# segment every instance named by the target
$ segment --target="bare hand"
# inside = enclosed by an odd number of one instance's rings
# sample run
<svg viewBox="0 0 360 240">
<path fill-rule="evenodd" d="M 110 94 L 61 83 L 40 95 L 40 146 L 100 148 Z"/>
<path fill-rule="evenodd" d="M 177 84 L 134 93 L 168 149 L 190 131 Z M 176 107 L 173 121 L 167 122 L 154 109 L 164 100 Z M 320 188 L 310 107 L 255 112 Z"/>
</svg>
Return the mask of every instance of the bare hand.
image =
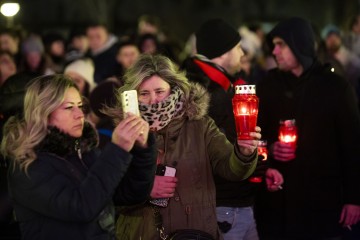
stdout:
<svg viewBox="0 0 360 240">
<path fill-rule="evenodd" d="M 266 179 L 266 183 L 268 191 L 272 192 L 277 191 L 282 189 L 282 185 L 284 181 L 282 174 L 277 170 L 272 168 L 268 168 L 265 174 Z"/>
<path fill-rule="evenodd" d="M 177 183 L 178 179 L 176 177 L 164 176 L 155 176 L 154 184 L 150 195 L 153 198 L 166 198 L 173 197 Z"/>
<path fill-rule="evenodd" d="M 112 142 L 128 152 L 132 149 L 134 145 L 136 140 L 138 139 L 141 134 L 142 131 L 147 131 L 145 130 L 147 129 L 143 130 L 144 126 L 144 120 L 141 118 L 137 116 L 132 114 L 128 114 L 126 118 L 122 120 L 114 130 L 112 136 Z M 147 141 L 147 136 L 146 139 Z"/>
<path fill-rule="evenodd" d="M 346 204 L 343 207 L 339 223 L 343 225 L 343 227 L 347 227 L 351 229 L 351 225 L 353 225 L 360 221 L 360 205 Z"/>
<path fill-rule="evenodd" d="M 258 144 L 258 140 L 262 139 L 261 138 L 261 133 L 260 135 L 261 129 L 261 128 L 257 126 L 255 129 L 256 132 L 251 132 L 250 135 L 253 139 L 249 140 L 237 140 L 237 143 L 239 147 L 240 152 L 244 155 L 247 156 L 251 155 L 257 148 Z"/>
<path fill-rule="evenodd" d="M 270 149 L 275 160 L 281 161 L 285 162 L 293 160 L 296 157 L 295 152 L 295 148 L 292 147 L 290 143 L 283 143 L 279 141 L 278 141 L 274 143 Z"/>
</svg>

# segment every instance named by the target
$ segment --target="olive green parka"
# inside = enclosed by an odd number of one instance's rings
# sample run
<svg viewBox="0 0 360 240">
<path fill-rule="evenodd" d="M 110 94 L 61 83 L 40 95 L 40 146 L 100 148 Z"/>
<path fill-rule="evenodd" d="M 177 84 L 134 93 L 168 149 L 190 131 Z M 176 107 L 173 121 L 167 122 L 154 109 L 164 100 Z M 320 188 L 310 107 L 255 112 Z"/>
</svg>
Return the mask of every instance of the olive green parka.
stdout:
<svg viewBox="0 0 360 240">
<path fill-rule="evenodd" d="M 245 156 L 240 153 L 238 147 L 231 144 L 217 127 L 213 120 L 206 115 L 209 101 L 209 96 L 205 89 L 196 84 L 191 84 L 191 94 L 185 105 L 185 114 L 180 118 L 172 120 L 167 126 L 156 133 L 158 153 L 158 162 L 176 168 L 176 175 L 178 181 L 174 197 L 170 198 L 168 206 L 164 208 L 160 207 L 165 232 L 169 233 L 179 229 L 198 229 L 209 233 L 216 239 L 222 239 L 216 220 L 216 202 L 213 175 L 217 174 L 229 180 L 238 181 L 248 177 L 254 170 L 257 159 L 257 152 L 249 156 Z M 149 202 L 141 205 L 123 208 L 116 224 L 117 238 L 123 240 L 134 239 L 154 240 L 160 239 L 155 225 L 154 210 Z"/>
</svg>

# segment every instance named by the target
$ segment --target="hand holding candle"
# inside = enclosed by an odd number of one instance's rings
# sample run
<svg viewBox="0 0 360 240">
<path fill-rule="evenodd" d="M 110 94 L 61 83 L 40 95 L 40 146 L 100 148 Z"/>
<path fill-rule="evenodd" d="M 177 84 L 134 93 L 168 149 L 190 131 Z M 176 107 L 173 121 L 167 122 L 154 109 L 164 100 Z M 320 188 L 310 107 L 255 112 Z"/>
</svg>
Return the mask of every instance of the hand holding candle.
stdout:
<svg viewBox="0 0 360 240">
<path fill-rule="evenodd" d="M 276 141 L 270 148 L 270 150 L 274 159 L 279 161 L 283 161 L 284 162 L 293 160 L 296 157 L 295 152 L 295 148 L 292 147 L 290 143 L 283 143 L 279 141 Z"/>
<path fill-rule="evenodd" d="M 296 149 L 297 137 L 297 128 L 295 125 L 295 120 L 294 119 L 290 120 L 280 121 L 279 133 L 278 135 L 279 141 L 274 143 L 271 148 L 272 155 L 273 155 L 275 160 L 282 161 L 288 161 L 292 160 L 296 157 L 295 153 Z"/>
<path fill-rule="evenodd" d="M 279 141 L 283 143 L 289 143 L 294 149 L 296 148 L 297 136 L 297 128 L 295 124 L 295 119 L 290 119 L 292 120 L 288 120 L 280 121 L 279 134 Z"/>
<path fill-rule="evenodd" d="M 262 139 L 261 138 L 261 128 L 257 126 L 256 126 L 254 132 L 250 132 L 249 135 L 250 139 L 238 139 L 237 142 L 240 151 L 243 155 L 248 156 L 254 153 L 255 150 L 256 152 L 258 145 L 258 140 Z"/>
</svg>

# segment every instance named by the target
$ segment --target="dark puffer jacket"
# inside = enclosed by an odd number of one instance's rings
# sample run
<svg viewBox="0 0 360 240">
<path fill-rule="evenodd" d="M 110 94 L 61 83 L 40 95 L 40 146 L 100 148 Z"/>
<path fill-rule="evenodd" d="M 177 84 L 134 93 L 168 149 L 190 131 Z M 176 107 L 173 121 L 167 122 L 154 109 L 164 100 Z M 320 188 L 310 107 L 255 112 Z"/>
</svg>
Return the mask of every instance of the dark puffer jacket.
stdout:
<svg viewBox="0 0 360 240">
<path fill-rule="evenodd" d="M 37 149 L 37 159 L 29 166 L 27 175 L 15 165 L 15 171 L 9 171 L 9 191 L 14 203 L 15 213 L 20 225 L 23 239 L 35 239 L 40 240 L 59 239 L 112 239 L 110 231 L 114 230 L 113 215 L 111 211 L 112 207 L 112 195 L 117 204 L 131 204 L 143 202 L 148 196 L 152 187 L 155 169 L 154 138 L 149 139 L 150 149 L 139 149 L 135 148 L 129 153 L 120 148 L 112 143 L 108 143 L 100 155 L 94 150 L 94 130 L 88 126 L 84 130 L 84 136 L 80 139 L 76 139 L 64 134 L 53 128 L 49 134 Z M 75 146 L 79 146 L 82 157 L 75 150 Z"/>
</svg>

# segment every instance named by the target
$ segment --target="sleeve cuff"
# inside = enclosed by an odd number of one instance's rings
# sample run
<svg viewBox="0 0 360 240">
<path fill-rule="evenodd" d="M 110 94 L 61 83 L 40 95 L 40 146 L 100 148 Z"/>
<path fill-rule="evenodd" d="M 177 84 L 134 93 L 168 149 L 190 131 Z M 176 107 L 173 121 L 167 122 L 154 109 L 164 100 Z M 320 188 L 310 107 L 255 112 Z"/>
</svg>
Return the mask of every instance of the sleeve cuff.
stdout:
<svg viewBox="0 0 360 240">
<path fill-rule="evenodd" d="M 254 151 L 251 155 L 247 156 L 241 153 L 241 152 L 238 145 L 236 144 L 234 144 L 235 152 L 236 156 L 244 163 L 251 163 L 256 159 L 257 155 L 257 151 Z"/>
</svg>

